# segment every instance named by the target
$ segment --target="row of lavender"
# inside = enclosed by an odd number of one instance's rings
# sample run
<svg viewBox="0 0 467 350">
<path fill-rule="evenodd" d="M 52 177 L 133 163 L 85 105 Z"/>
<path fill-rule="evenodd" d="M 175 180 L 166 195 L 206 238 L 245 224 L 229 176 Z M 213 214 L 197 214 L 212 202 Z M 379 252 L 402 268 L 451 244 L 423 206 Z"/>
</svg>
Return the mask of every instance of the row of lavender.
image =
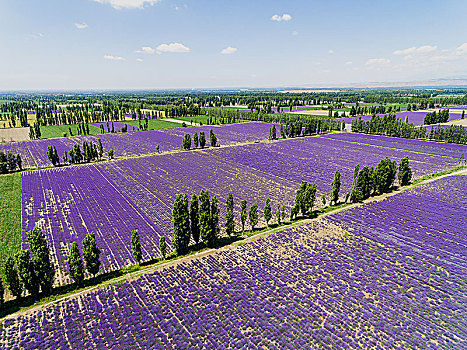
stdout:
<svg viewBox="0 0 467 350">
<path fill-rule="evenodd" d="M 14 154 L 19 153 L 23 160 L 23 168 L 52 166 L 47 156 L 47 147 L 52 145 L 56 147 L 58 155 L 62 157 L 65 151 L 69 151 L 75 143 L 82 144 L 83 141 L 96 143 L 100 137 L 105 152 L 112 149 L 114 152 L 114 157 L 122 157 L 156 153 L 159 145 L 159 152 L 171 151 L 181 148 L 183 137 L 187 132 L 193 135 L 202 131 L 209 136 L 209 130 L 213 129 L 221 145 L 226 145 L 235 144 L 243 142 L 253 142 L 267 139 L 271 125 L 264 123 L 250 122 L 218 126 L 181 128 L 158 130 L 141 131 L 133 133 L 116 133 L 97 135 L 79 136 L 64 138 L 26 141 L 3 144 L 0 145 L 0 150 L 6 153 L 10 150 Z"/>
<path fill-rule="evenodd" d="M 253 242 L 198 259 L 186 261 L 131 281 L 82 295 L 70 300 L 5 321 L 0 324 L 1 348 L 45 348 L 167 348 L 188 349 L 195 348 L 218 349 L 262 348 L 277 349 L 334 348 L 359 349 L 365 348 L 444 349 L 464 349 L 467 334 L 465 324 L 467 292 L 465 262 L 461 264 L 450 258 L 465 248 L 465 236 L 459 229 L 467 224 L 459 206 L 465 208 L 467 198 L 464 190 L 456 196 L 449 195 L 467 186 L 467 176 L 452 177 L 400 194 L 380 203 L 374 202 L 308 225 L 279 232 Z M 399 225 L 399 221 L 413 222 L 412 209 L 423 207 L 433 198 L 443 199 L 416 216 L 419 231 Z M 347 217 L 349 234 L 333 223 Z M 455 223 L 447 227 L 441 213 Z M 416 235 L 417 249 L 411 245 Z M 444 245 L 448 236 L 450 245 Z"/>
<path fill-rule="evenodd" d="M 463 153 L 467 156 L 467 146 L 460 144 L 447 144 L 445 143 L 441 144 L 437 142 L 420 140 L 397 138 L 384 136 L 353 133 L 332 133 L 334 134 L 323 135 L 323 137 L 335 140 L 340 140 L 350 142 L 361 143 L 381 147 L 387 147 L 391 148 L 437 155 L 455 158 L 459 159 Z"/>
<path fill-rule="evenodd" d="M 387 156 L 397 160 L 409 156 L 415 178 L 455 166 L 457 159 L 350 143 L 326 138 L 301 138 L 245 146 L 210 149 L 203 152 L 182 152 L 87 165 L 22 173 L 23 227 L 24 232 L 40 225 L 52 244 L 58 271 L 67 276 L 66 258 L 71 241 L 81 241 L 91 230 L 96 233 L 97 242 L 102 251 L 103 270 L 108 271 L 130 264 L 133 260 L 129 247 L 130 234 L 133 229 L 138 229 L 142 240 L 143 260 L 159 256 L 158 240 L 161 235 L 167 236 L 169 244 L 172 236 L 171 213 L 173 203 L 179 193 L 193 194 L 205 189 L 218 196 L 222 219 L 225 213 L 225 202 L 230 191 L 234 195 L 237 225 L 239 221 L 239 204 L 242 199 L 246 199 L 249 205 L 258 204 L 261 210 L 267 198 L 271 199 L 274 213 L 278 205 L 285 205 L 287 216 L 294 201 L 295 192 L 303 180 L 318 185 L 318 199 L 324 194 L 329 197 L 332 180 L 336 169 L 342 173 L 341 199 L 351 186 L 354 166 L 358 163 L 362 165 L 374 166 Z"/>
</svg>

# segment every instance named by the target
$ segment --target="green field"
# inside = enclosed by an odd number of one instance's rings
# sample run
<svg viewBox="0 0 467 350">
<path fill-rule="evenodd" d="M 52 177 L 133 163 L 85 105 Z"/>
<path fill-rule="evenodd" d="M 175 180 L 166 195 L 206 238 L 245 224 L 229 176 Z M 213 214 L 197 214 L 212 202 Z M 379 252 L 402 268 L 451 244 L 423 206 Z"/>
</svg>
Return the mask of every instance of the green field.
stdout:
<svg viewBox="0 0 467 350">
<path fill-rule="evenodd" d="M 219 121 L 219 123 L 216 123 L 208 124 L 208 120 L 210 117 L 203 115 L 201 116 L 185 117 L 173 118 L 176 119 L 181 120 L 186 122 L 187 126 L 190 126 L 191 121 L 193 121 L 195 123 L 202 123 L 202 125 L 216 125 L 221 123 L 219 118 L 216 119 Z M 246 121 L 238 121 L 241 122 L 248 122 Z M 215 119 L 214 116 L 213 119 Z"/>
<path fill-rule="evenodd" d="M 166 121 L 162 119 L 149 119 L 148 122 L 148 129 L 151 130 L 165 129 L 174 128 L 178 128 L 182 127 L 182 124 Z M 139 121 L 137 120 L 133 120 L 129 121 L 125 121 L 126 124 L 132 125 L 138 127 L 139 125 Z M 142 125 L 145 121 L 141 121 Z M 187 125 L 189 124 L 188 122 Z"/>
<path fill-rule="evenodd" d="M 21 249 L 21 212 L 22 208 L 21 189 L 21 175 L 18 173 L 0 176 L 0 243 L 1 247 L 0 254 L 0 266 L 3 267 L 7 257 L 14 255 L 15 252 Z"/>
<path fill-rule="evenodd" d="M 41 126 L 41 138 L 45 139 L 50 138 L 55 138 L 64 137 L 64 133 L 66 136 L 70 136 L 69 131 L 70 127 L 74 136 L 78 135 L 77 130 L 77 124 L 73 125 L 61 125 Z M 89 125 L 89 134 L 94 135 L 101 134 L 101 130 L 97 127 L 93 125 Z"/>
</svg>

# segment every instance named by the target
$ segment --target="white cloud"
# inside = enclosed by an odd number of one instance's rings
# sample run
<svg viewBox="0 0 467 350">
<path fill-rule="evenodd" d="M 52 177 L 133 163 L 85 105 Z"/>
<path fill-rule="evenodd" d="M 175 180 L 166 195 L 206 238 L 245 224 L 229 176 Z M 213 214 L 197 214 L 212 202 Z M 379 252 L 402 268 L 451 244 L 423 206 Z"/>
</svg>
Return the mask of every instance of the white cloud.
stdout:
<svg viewBox="0 0 467 350">
<path fill-rule="evenodd" d="M 186 53 L 190 51 L 190 49 L 184 45 L 180 43 L 171 43 L 169 44 L 162 44 L 158 46 L 157 45 L 156 51 L 159 53 L 165 52 L 180 53 Z"/>
<path fill-rule="evenodd" d="M 271 17 L 271 20 L 280 22 L 283 21 L 290 21 L 292 18 L 293 17 L 289 14 L 284 14 L 281 16 L 277 14 L 276 14 Z"/>
<path fill-rule="evenodd" d="M 348 61 L 344 64 L 348 65 L 352 65 L 354 63 L 352 61 Z"/>
<path fill-rule="evenodd" d="M 389 59 L 381 58 L 371 58 L 373 59 L 368 59 L 365 64 L 365 65 L 370 66 L 379 66 L 386 65 L 390 63 L 390 61 Z"/>
<path fill-rule="evenodd" d="M 139 62 L 143 62 L 143 59 L 139 58 L 137 58 L 136 61 Z"/>
<path fill-rule="evenodd" d="M 237 50 L 238 49 L 230 46 L 227 46 L 229 47 L 223 49 L 222 51 L 221 49 L 221 54 L 232 54 L 236 52 Z"/>
<path fill-rule="evenodd" d="M 293 31 L 292 34 L 294 36 L 298 35 L 298 32 L 297 31 Z"/>
<path fill-rule="evenodd" d="M 125 60 L 125 58 L 118 56 L 108 55 L 104 55 L 104 59 L 110 60 L 121 61 Z"/>
<path fill-rule="evenodd" d="M 135 52 L 140 53 L 152 54 L 157 50 L 148 46 L 144 46 L 140 49 L 142 50 L 138 50 Z"/>
<path fill-rule="evenodd" d="M 330 54 L 334 54 L 334 51 L 333 50 L 329 50 L 328 53 Z"/>
<path fill-rule="evenodd" d="M 467 52 L 467 42 L 462 44 L 456 49 L 456 50 L 458 54 L 466 54 Z"/>
<path fill-rule="evenodd" d="M 393 53 L 393 54 L 398 55 L 407 55 L 421 53 L 426 53 L 434 51 L 437 49 L 437 46 L 425 45 L 424 46 L 416 47 L 411 47 L 406 49 L 400 50 L 395 50 Z"/>
<path fill-rule="evenodd" d="M 155 4 L 161 0 L 91 0 L 102 4 L 108 4 L 114 8 L 117 9 L 122 9 L 126 8 L 131 9 L 142 9 L 146 6 L 151 6 Z"/>
<path fill-rule="evenodd" d="M 83 22 L 84 23 L 76 23 L 74 24 L 77 29 L 84 29 L 88 28 L 88 25 L 87 24 Z"/>
</svg>

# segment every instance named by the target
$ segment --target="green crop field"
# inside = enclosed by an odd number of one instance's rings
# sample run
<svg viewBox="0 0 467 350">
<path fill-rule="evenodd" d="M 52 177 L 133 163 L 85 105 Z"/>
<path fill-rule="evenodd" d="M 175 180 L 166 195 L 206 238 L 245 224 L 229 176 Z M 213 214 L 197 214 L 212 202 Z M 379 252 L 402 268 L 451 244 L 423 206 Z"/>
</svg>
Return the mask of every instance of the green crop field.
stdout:
<svg viewBox="0 0 467 350">
<path fill-rule="evenodd" d="M 13 255 L 17 250 L 21 249 L 21 182 L 21 176 L 20 173 L 5 175 L 0 176 L 0 233 L 0 243 L 1 247 L 0 252 L 0 266 L 3 267 L 5 262 L 8 257 Z"/>
<path fill-rule="evenodd" d="M 182 124 L 172 122 L 163 120 L 164 119 L 149 119 L 148 122 L 148 129 L 151 130 L 165 129 L 174 128 L 178 128 L 182 127 Z M 139 122 L 138 120 L 134 120 L 128 121 L 128 120 L 124 123 L 138 127 L 139 126 Z M 144 124 L 144 121 L 141 121 L 141 124 Z"/>
<path fill-rule="evenodd" d="M 41 126 L 41 138 L 45 139 L 52 138 L 56 138 L 65 136 L 70 136 L 69 129 L 70 127 L 74 136 L 78 135 L 77 124 L 72 125 L 59 125 Z M 93 125 L 89 125 L 89 134 L 94 135 L 101 134 L 101 130 L 97 127 Z"/>
</svg>

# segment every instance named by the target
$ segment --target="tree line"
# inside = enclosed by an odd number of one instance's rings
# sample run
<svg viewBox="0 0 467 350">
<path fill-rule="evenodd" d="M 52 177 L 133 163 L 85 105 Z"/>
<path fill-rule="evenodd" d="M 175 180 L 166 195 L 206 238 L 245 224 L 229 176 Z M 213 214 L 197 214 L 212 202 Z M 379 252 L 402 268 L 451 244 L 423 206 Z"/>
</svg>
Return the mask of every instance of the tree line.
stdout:
<svg viewBox="0 0 467 350">
<path fill-rule="evenodd" d="M 427 113 L 424 119 L 424 124 L 427 125 L 433 124 L 444 123 L 448 121 L 449 119 L 449 110 L 447 109 L 443 109 L 438 112 L 438 115 L 435 111 Z"/>
<path fill-rule="evenodd" d="M 15 155 L 10 152 L 12 151 L 8 151 L 6 154 L 2 151 L 0 151 L 0 174 L 4 174 L 13 172 L 17 170 L 17 168 L 20 172 L 22 169 L 22 159 L 19 153 Z"/>
<path fill-rule="evenodd" d="M 395 114 L 389 114 L 381 117 L 373 115 L 370 120 L 365 121 L 360 118 L 354 119 L 352 122 L 351 128 L 352 132 L 381 135 L 413 139 L 432 139 L 440 141 L 463 144 L 467 144 L 467 129 L 460 126 L 451 125 L 449 128 L 444 128 L 440 126 L 438 128 L 432 127 L 430 133 L 427 133 L 426 127 L 417 127 L 406 120 L 405 122 L 397 118 Z"/>
<path fill-rule="evenodd" d="M 200 148 L 204 148 L 206 144 L 206 137 L 204 131 L 200 131 L 199 137 L 197 131 L 193 136 L 193 142 L 192 144 L 192 139 L 190 133 L 186 133 L 183 139 L 182 144 L 182 149 L 187 150 L 191 149 L 193 143 L 194 148 L 198 148 L 198 145 Z M 218 141 L 217 137 L 213 131 L 213 129 L 210 129 L 210 143 L 211 147 L 217 147 L 218 145 Z"/>
<path fill-rule="evenodd" d="M 102 159 L 104 151 L 100 138 L 99 137 L 97 144 L 96 144 L 91 141 L 83 141 L 82 146 L 82 151 L 79 144 L 77 143 L 74 144 L 72 149 L 68 151 L 65 150 L 62 158 L 63 164 L 74 164 L 87 163 L 98 160 Z M 47 146 L 47 156 L 50 162 L 55 166 L 61 166 L 60 158 L 56 149 L 54 145 Z M 113 159 L 113 150 L 109 150 L 108 155 L 109 159 Z"/>
<path fill-rule="evenodd" d="M 360 202 L 374 195 L 387 193 L 392 191 L 397 172 L 400 187 L 401 186 L 406 186 L 410 184 L 412 177 L 412 171 L 409 165 L 409 157 L 402 158 L 398 167 L 396 162 L 387 157 L 381 160 L 379 164 L 375 168 L 366 166 L 360 169 L 359 163 L 355 166 L 351 190 L 347 193 L 345 201 L 350 200 L 350 202 Z"/>
<path fill-rule="evenodd" d="M 40 299 L 41 295 L 46 296 L 50 295 L 52 291 L 55 278 L 55 268 L 51 260 L 51 254 L 50 249 L 47 244 L 45 236 L 40 228 L 36 227 L 26 233 L 29 249 L 24 249 L 20 250 L 13 256 L 8 257 L 3 268 L 3 277 L 0 277 L 0 302 L 3 303 L 4 292 L 6 287 L 15 298 L 20 300 L 27 292 L 34 301 Z M 88 272 L 94 276 L 98 273 L 101 264 L 99 259 L 100 255 L 100 251 L 96 244 L 95 234 L 92 232 L 87 234 L 82 242 L 84 263 Z M 83 262 L 78 249 L 77 242 L 72 242 L 68 256 L 68 263 L 70 275 L 77 286 L 82 286 L 84 279 L 84 271 Z"/>
</svg>

